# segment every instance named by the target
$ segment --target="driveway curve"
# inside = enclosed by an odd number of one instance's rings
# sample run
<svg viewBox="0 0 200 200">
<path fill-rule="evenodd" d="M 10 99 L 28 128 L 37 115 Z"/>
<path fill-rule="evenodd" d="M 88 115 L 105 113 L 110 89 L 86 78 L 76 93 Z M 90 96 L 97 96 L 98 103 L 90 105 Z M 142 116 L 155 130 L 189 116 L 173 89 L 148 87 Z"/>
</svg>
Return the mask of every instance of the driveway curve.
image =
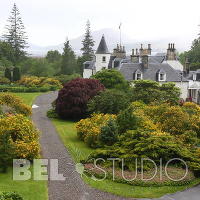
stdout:
<svg viewBox="0 0 200 200">
<path fill-rule="evenodd" d="M 54 126 L 51 122 L 46 115 L 46 113 L 51 107 L 51 103 L 55 100 L 57 96 L 57 92 L 52 92 L 38 96 L 33 104 L 38 105 L 33 108 L 33 115 L 32 117 L 33 121 L 42 134 L 41 135 L 40 140 L 42 151 L 42 155 L 44 159 L 58 159 L 59 166 L 58 170 L 61 175 L 62 173 L 67 180 L 60 181 L 56 181 L 48 180 L 48 186 L 49 200 L 129 200 L 134 200 L 134 198 L 125 198 L 117 196 L 101 191 L 94 189 L 89 186 L 85 184 L 80 176 L 75 170 L 75 165 L 69 153 L 66 148 L 63 144 L 58 135 Z M 200 200 L 200 186 L 196 187 L 192 188 L 185 191 L 170 195 L 167 195 L 157 200 Z M 148 198 L 144 200 L 149 200 Z"/>
</svg>

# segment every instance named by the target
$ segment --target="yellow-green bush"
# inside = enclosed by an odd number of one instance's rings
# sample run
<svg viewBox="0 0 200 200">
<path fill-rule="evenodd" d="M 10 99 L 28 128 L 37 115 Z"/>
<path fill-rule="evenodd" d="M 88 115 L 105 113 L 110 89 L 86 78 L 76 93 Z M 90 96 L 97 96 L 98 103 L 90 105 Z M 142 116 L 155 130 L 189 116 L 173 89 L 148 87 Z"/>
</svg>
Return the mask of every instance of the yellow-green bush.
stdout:
<svg viewBox="0 0 200 200">
<path fill-rule="evenodd" d="M 57 80 L 53 78 L 43 77 L 29 76 L 25 76 L 20 80 L 19 79 L 18 84 L 21 85 L 28 87 L 39 87 L 50 86 L 54 86 L 58 88 L 61 88 L 62 86 L 60 82 L 60 81 Z"/>
<path fill-rule="evenodd" d="M 31 107 L 23 103 L 21 99 L 18 97 L 10 93 L 0 93 L 0 107 L 5 106 L 7 106 L 9 108 L 9 112 L 14 113 L 22 114 L 26 116 L 30 116 L 32 112 L 31 109 Z"/>
<path fill-rule="evenodd" d="M 99 135 L 101 132 L 101 127 L 105 126 L 109 119 L 116 119 L 116 117 L 115 115 L 107 114 L 94 114 L 89 118 L 80 120 L 76 125 L 78 137 L 85 142 L 91 147 L 97 147 L 99 142 L 98 139 Z"/>
<path fill-rule="evenodd" d="M 39 156 L 40 149 L 39 144 L 39 133 L 36 129 L 33 124 L 29 119 L 24 116 L 20 114 L 15 114 L 17 115 L 8 115 L 2 118 L 0 118 L 0 135 L 8 135 L 9 137 L 10 143 L 14 152 L 13 153 L 14 157 L 12 158 L 24 158 L 32 160 L 34 158 L 38 158 Z"/>
<path fill-rule="evenodd" d="M 10 84 L 10 80 L 8 78 L 4 77 L 0 77 L 0 84 Z"/>
</svg>

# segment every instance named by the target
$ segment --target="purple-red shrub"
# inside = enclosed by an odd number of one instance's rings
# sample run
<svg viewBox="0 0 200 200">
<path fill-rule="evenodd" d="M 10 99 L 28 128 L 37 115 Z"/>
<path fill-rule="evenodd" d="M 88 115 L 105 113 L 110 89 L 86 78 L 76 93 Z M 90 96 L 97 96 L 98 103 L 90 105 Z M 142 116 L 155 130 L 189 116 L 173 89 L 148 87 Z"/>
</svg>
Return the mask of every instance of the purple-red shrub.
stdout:
<svg viewBox="0 0 200 200">
<path fill-rule="evenodd" d="M 105 87 L 101 84 L 99 80 L 91 79 L 89 79 L 77 78 L 65 84 L 63 88 L 59 91 L 58 97 L 56 101 L 56 111 L 61 118 L 66 119 L 78 119 L 83 118 L 86 116 L 87 104 L 90 99 L 97 95 L 101 91 L 105 89 Z"/>
</svg>

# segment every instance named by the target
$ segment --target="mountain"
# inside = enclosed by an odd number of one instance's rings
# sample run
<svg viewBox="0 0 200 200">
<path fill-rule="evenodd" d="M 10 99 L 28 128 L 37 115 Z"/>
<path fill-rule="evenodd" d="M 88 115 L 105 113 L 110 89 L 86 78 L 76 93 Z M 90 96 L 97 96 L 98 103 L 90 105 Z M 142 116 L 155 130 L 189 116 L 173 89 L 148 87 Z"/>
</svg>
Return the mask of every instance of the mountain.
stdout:
<svg viewBox="0 0 200 200">
<path fill-rule="evenodd" d="M 140 48 L 140 43 L 144 44 L 144 46 L 148 44 L 148 43 L 152 44 L 152 48 L 153 52 L 165 52 L 168 46 L 168 43 L 175 43 L 176 49 L 180 52 L 182 52 L 189 49 L 191 44 L 191 43 L 190 39 L 187 39 L 180 37 L 160 38 L 148 41 L 147 40 L 141 41 L 135 40 L 129 37 L 125 34 L 122 34 L 122 42 L 125 47 L 128 54 L 130 54 L 133 47 L 134 48 Z M 95 42 L 95 46 L 94 49 L 97 49 L 97 47 L 103 34 L 104 34 L 109 50 L 112 52 L 113 48 L 116 47 L 117 43 L 119 43 L 120 37 L 119 30 L 116 30 L 108 28 L 92 32 L 92 35 Z M 51 50 L 57 50 L 62 53 L 63 45 L 64 44 L 61 44 L 53 46 L 41 47 L 33 44 L 29 44 L 29 48 L 28 52 L 33 56 L 45 56 L 48 51 Z M 82 46 L 81 40 L 82 41 L 84 37 L 84 35 L 82 35 L 78 37 L 70 40 L 70 43 L 73 49 L 77 55 L 81 54 L 80 50 Z"/>
</svg>

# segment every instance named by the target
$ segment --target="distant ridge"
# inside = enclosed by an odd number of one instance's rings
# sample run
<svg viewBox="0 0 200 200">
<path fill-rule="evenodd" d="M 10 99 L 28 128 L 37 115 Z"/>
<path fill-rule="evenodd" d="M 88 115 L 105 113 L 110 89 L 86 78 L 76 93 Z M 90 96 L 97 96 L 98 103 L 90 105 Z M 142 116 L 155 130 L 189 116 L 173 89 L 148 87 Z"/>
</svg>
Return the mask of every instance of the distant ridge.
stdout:
<svg viewBox="0 0 200 200">
<path fill-rule="evenodd" d="M 122 33 L 122 40 L 123 44 L 125 47 L 128 54 L 130 54 L 133 47 L 134 48 L 139 48 L 141 43 L 145 44 L 146 45 L 151 42 L 152 46 L 152 50 L 155 52 L 165 52 L 169 43 L 175 43 L 176 47 L 179 52 L 183 52 L 184 51 L 189 50 L 192 41 L 184 41 L 184 38 L 179 37 L 161 38 L 151 41 L 140 41 L 132 39 L 126 35 Z M 114 47 L 116 47 L 117 43 L 119 43 L 119 31 L 113 29 L 107 28 L 92 32 L 92 35 L 95 42 L 95 46 L 94 49 L 96 50 L 97 47 L 103 34 L 105 35 L 105 39 L 109 49 L 111 53 Z M 29 44 L 29 47 L 28 52 L 33 56 L 45 56 L 48 51 L 51 50 L 57 50 L 62 53 L 63 45 L 63 44 L 56 45 L 52 46 L 42 47 L 33 44 Z M 84 35 L 82 35 L 78 37 L 70 40 L 70 43 L 73 49 L 77 55 L 81 54 L 80 50 L 82 46 L 81 40 L 82 42 Z"/>
</svg>

